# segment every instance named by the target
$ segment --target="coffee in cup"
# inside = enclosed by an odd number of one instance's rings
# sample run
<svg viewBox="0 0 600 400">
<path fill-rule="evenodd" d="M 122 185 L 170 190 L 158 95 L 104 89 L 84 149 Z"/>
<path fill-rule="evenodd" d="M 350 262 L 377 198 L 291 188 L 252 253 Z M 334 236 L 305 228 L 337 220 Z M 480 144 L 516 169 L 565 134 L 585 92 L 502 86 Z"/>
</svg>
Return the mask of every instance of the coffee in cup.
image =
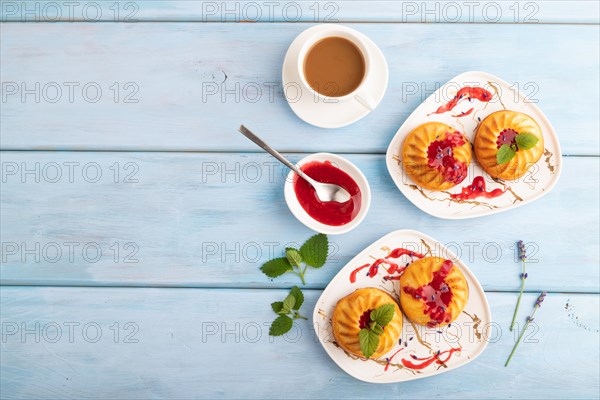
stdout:
<svg viewBox="0 0 600 400">
<path fill-rule="evenodd" d="M 300 84 L 313 94 L 316 102 L 340 104 L 352 100 L 357 102 L 369 110 L 373 110 L 376 104 L 369 91 L 368 83 L 372 75 L 370 49 L 361 34 L 349 28 L 338 25 L 332 25 L 306 39 L 298 54 L 298 69 Z"/>
<path fill-rule="evenodd" d="M 350 40 L 337 36 L 332 36 L 320 39 L 308 49 L 304 59 L 303 70 L 306 81 L 314 91 L 324 96 L 331 97 L 342 97 L 354 92 L 360 85 L 364 79 L 366 70 L 365 59 L 360 49 Z"/>
</svg>

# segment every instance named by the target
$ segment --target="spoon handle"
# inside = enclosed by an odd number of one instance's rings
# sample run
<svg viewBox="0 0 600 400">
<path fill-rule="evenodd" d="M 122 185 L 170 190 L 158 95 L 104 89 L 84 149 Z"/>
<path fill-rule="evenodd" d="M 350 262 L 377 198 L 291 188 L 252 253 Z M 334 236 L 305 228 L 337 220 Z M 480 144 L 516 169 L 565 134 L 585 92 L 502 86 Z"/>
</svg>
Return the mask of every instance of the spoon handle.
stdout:
<svg viewBox="0 0 600 400">
<path fill-rule="evenodd" d="M 315 182 L 305 174 L 298 168 L 290 162 L 278 152 L 267 144 L 242 124 L 239 129 L 242 134 L 255 143 L 260 147 L 273 156 L 304 179 L 311 183 Z"/>
</svg>

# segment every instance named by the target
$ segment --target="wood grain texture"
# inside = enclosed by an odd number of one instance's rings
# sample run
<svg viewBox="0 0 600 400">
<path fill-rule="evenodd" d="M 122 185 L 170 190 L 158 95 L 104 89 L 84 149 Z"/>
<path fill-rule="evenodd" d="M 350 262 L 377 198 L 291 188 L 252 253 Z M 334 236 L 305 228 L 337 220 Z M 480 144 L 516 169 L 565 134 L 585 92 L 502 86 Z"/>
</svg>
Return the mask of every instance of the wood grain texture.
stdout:
<svg viewBox="0 0 600 400">
<path fill-rule="evenodd" d="M 600 21 L 598 1 L 477 2 L 471 15 L 466 2 L 396 1 L 275 2 L 272 15 L 266 2 L 153 0 L 57 2 L 50 0 L 30 2 L 1 0 L 0 48 L 1 89 L 0 150 L 0 165 L 0 285 L 0 383 L 0 398 L 144 399 L 151 398 L 599 398 L 600 189 L 596 185 L 600 177 L 599 75 Z M 290 274 L 270 281 L 258 269 L 261 263 L 313 234 L 292 217 L 283 200 L 284 169 L 235 132 L 240 123 L 247 124 L 294 161 L 315 150 L 343 153 L 367 175 L 374 197 L 364 224 L 350 234 L 331 238 L 332 259 L 322 269 L 309 271 L 303 315 L 310 315 L 321 290 L 351 257 L 382 235 L 400 228 L 418 229 L 446 244 L 468 264 L 486 289 L 498 335 L 481 357 L 463 368 L 429 379 L 394 385 L 371 385 L 353 379 L 336 366 L 319 345 L 309 321 L 300 321 L 289 337 L 270 339 L 271 301 L 281 300 L 298 280 Z M 565 157 L 562 177 L 554 191 L 535 203 L 507 213 L 466 221 L 445 221 L 428 216 L 409 203 L 392 184 L 382 155 L 399 126 L 424 98 L 451 77 L 468 70 L 484 70 L 499 76 L 533 97 L 555 125 L 565 154 L 590 157 Z M 339 131 L 316 129 L 300 121 L 285 103 L 280 81 L 283 56 L 292 39 L 315 22 L 346 21 L 379 44 L 389 62 L 390 82 L 385 98 L 373 115 Z M 519 283 L 513 245 L 518 238 L 529 243 L 527 292 L 550 292 L 509 368 L 503 366 L 516 337 L 507 330 L 517 296 Z M 538 293 L 525 293 L 518 320 L 522 324 Z M 271 24 L 197 23 L 202 22 L 234 22 L 254 19 Z M 501 6 L 497 24 L 479 24 L 494 19 L 495 4 Z M 453 23 L 453 2 L 461 9 L 457 25 Z M 53 20 L 59 12 L 61 23 L 12 23 Z M 253 18 L 253 5 L 259 6 L 260 18 Z M 289 24 L 299 8 L 299 23 Z M 96 19 L 110 23 L 86 23 Z"/>
<path fill-rule="evenodd" d="M 303 321 L 286 337 L 268 338 L 268 326 L 275 316 L 268 304 L 287 295 L 285 290 L 251 290 L 64 288 L 3 287 L 1 293 L 3 338 L 0 389 L 3 398 L 95 398 L 330 398 L 447 398 L 479 399 L 484 398 L 596 398 L 598 394 L 599 307 L 596 295 L 549 294 L 535 318 L 536 330 L 528 331 L 526 342 L 522 343 L 508 368 L 503 366 L 516 338 L 508 329 L 517 295 L 512 293 L 487 293 L 496 326 L 490 330 L 491 343 L 481 356 L 466 366 L 431 378 L 398 384 L 374 385 L 355 380 L 335 365 L 315 338 L 310 321 Z M 522 324 L 536 297 L 535 293 L 524 296 L 518 322 Z M 305 314 L 310 314 L 321 291 L 306 291 Z M 39 322 L 39 344 L 34 333 L 22 336 L 21 326 L 34 332 Z M 70 323 L 73 328 L 72 341 L 65 323 Z M 61 327 L 62 334 L 57 340 L 56 325 Z M 101 335 L 94 344 L 98 327 Z"/>
<path fill-rule="evenodd" d="M 258 270 L 263 261 L 281 255 L 287 244 L 299 245 L 313 233 L 293 217 L 283 199 L 284 168 L 266 154 L 243 154 L 48 152 L 1 152 L 4 174 L 1 193 L 2 283 L 22 285 L 90 285 L 230 287 L 289 287 L 299 282 L 295 275 L 286 275 L 271 281 Z M 331 260 L 325 268 L 308 272 L 310 288 L 323 288 L 340 268 L 362 249 L 382 236 L 396 229 L 417 229 L 445 243 L 469 265 L 487 290 L 518 290 L 519 269 L 512 246 L 518 238 L 530 243 L 527 289 L 597 293 L 599 289 L 599 190 L 588 186 L 600 176 L 599 158 L 565 157 L 563 175 L 553 191 L 536 202 L 505 213 L 469 220 L 447 221 L 428 216 L 410 203 L 395 187 L 385 167 L 384 155 L 347 155 L 365 174 L 371 185 L 372 201 L 370 210 L 362 224 L 350 234 L 332 237 Z M 72 183 L 69 178 L 67 165 L 73 165 Z M 289 159 L 297 162 L 303 155 L 292 154 Z M 15 165 L 18 170 L 15 174 L 7 174 Z M 102 176 L 93 184 L 99 170 Z M 115 183 L 115 168 L 120 173 Z"/>
<path fill-rule="evenodd" d="M 430 1 L 361 0 L 323 1 L 304 0 L 267 2 L 246 0 L 237 1 L 161 0 L 80 1 L 73 3 L 42 0 L 29 3 L 18 1 L 3 0 L 0 15 L 0 21 L 33 22 L 81 21 L 88 22 L 106 21 L 111 22 L 172 21 L 224 22 L 362 22 L 403 22 L 420 23 L 424 22 L 451 23 L 598 23 L 599 11 L 598 2 L 592 0 L 560 1 L 545 0 L 537 1 L 480 1 L 476 2 Z"/>
<path fill-rule="evenodd" d="M 286 103 L 281 86 L 281 67 L 286 49 L 296 35 L 312 24 L 275 23 L 267 25 L 237 24 L 160 23 L 116 24 L 108 23 L 8 24 L 0 25 L 2 35 L 1 58 L 3 93 L 0 145 L 5 149 L 43 149 L 256 151 L 256 146 L 234 132 L 241 123 L 248 124 L 279 150 L 383 153 L 400 125 L 422 100 L 437 87 L 461 72 L 477 69 L 490 72 L 512 83 L 536 100 L 555 126 L 565 154 L 599 155 L 598 87 L 599 83 L 599 27 L 595 25 L 359 24 L 351 25 L 368 35 L 381 47 L 389 63 L 390 79 L 387 93 L 379 107 L 369 116 L 345 129 L 325 130 L 312 127 L 297 118 Z"/>
</svg>

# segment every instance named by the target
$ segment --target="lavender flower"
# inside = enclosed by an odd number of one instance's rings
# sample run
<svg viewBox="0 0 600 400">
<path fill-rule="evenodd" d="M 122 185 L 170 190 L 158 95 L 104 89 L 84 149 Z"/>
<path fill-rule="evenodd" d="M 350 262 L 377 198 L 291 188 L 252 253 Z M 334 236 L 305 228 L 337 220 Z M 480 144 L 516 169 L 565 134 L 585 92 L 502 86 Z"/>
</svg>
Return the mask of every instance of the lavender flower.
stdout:
<svg viewBox="0 0 600 400">
<path fill-rule="evenodd" d="M 518 251 L 519 259 L 522 261 L 526 261 L 526 250 L 524 242 L 521 240 L 520 239 L 517 243 L 518 247 Z"/>
<path fill-rule="evenodd" d="M 530 323 L 534 320 L 534 316 L 536 312 L 540 307 L 545 298 L 547 293 L 544 290 L 539 296 L 536 301 L 534 305 L 533 310 L 530 316 L 527 316 L 525 325 L 524 325 L 523 329 L 520 334 L 517 341 L 514 346 L 504 366 L 507 367 L 513 356 L 520 342 Z"/>
<path fill-rule="evenodd" d="M 543 302 L 545 298 L 547 293 L 544 290 L 540 295 L 536 301 L 535 306 L 537 308 L 541 307 L 541 303 Z"/>
<path fill-rule="evenodd" d="M 517 243 L 518 257 L 521 262 L 522 266 L 522 271 L 519 276 L 521 280 L 521 285 L 520 292 L 511 323 L 510 327 L 510 331 L 512 331 L 514 327 L 516 319 L 522 296 L 524 291 L 525 281 L 529 275 L 526 272 L 525 262 L 526 260 L 526 248 L 524 243 L 521 239 Z"/>
</svg>

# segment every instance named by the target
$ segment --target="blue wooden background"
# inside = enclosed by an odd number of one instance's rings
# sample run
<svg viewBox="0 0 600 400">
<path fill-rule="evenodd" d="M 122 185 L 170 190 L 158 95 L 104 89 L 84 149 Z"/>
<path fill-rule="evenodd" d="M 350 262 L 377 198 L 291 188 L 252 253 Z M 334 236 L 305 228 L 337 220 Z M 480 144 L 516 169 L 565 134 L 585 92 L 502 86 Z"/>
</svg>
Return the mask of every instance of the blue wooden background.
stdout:
<svg viewBox="0 0 600 400">
<path fill-rule="evenodd" d="M 0 397 L 5 398 L 365 398 L 599 398 L 600 233 L 599 8 L 597 1 L 457 2 L 365 1 L 307 2 L 257 2 L 157 1 L 1 1 L 0 6 L 1 144 L 1 324 Z M 262 262 L 312 234 L 292 216 L 282 198 L 285 170 L 235 131 L 240 123 L 247 124 L 295 161 L 312 151 L 336 151 L 358 165 L 369 179 L 374 197 L 366 220 L 351 233 L 331 238 L 333 255 L 325 267 L 307 273 L 305 314 L 309 314 L 321 291 L 340 268 L 360 250 L 389 231 L 405 228 L 420 230 L 447 245 L 470 265 L 486 291 L 498 333 L 482 356 L 465 367 L 428 379 L 389 385 L 372 385 L 350 378 L 329 359 L 314 336 L 310 321 L 299 322 L 287 337 L 269 338 L 268 325 L 273 318 L 269 305 L 299 281 L 291 275 L 269 281 L 258 269 Z M 447 80 L 466 70 L 482 70 L 498 75 L 535 100 L 556 127 L 565 157 L 563 174 L 554 191 L 533 204 L 502 214 L 467 221 L 444 221 L 426 215 L 406 200 L 395 187 L 385 168 L 384 151 L 400 124 L 424 98 Z M 297 119 L 283 99 L 280 76 L 284 53 L 295 36 L 314 23 L 336 21 L 350 25 L 371 37 L 385 53 L 391 73 L 387 94 L 377 110 L 353 126 L 329 131 L 312 127 Z M 527 242 L 531 260 L 520 323 L 541 290 L 550 291 L 534 325 L 508 369 L 503 364 L 516 338 L 507 330 L 520 286 L 513 245 L 518 238 Z"/>
</svg>

